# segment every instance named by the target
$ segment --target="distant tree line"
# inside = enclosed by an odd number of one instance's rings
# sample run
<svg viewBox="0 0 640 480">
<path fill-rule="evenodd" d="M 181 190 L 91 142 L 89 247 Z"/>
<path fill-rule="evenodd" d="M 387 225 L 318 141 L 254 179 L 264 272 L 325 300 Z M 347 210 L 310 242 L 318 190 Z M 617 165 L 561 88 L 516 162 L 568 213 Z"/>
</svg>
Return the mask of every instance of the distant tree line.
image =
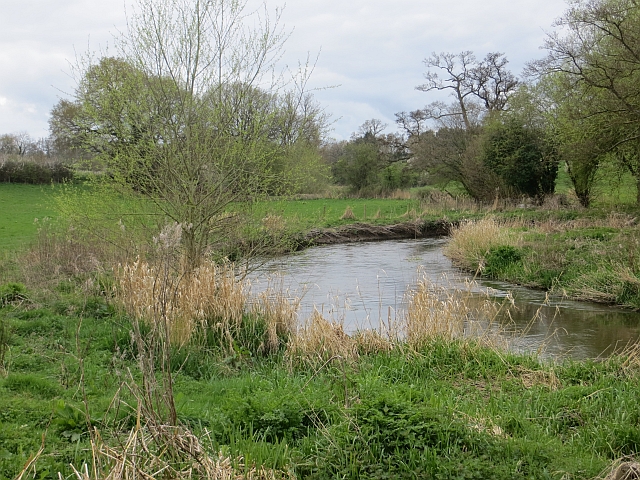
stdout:
<svg viewBox="0 0 640 480">
<path fill-rule="evenodd" d="M 0 182 L 16 183 L 39 184 L 59 183 L 73 179 L 74 173 L 68 161 L 67 152 L 60 155 L 51 142 L 51 138 L 43 138 L 35 140 L 26 132 L 6 134 L 0 135 Z"/>
<path fill-rule="evenodd" d="M 634 0 L 575 0 L 556 23 L 557 31 L 546 38 L 547 57 L 530 63 L 520 78 L 510 72 L 505 54 L 493 51 L 478 59 L 472 52 L 434 53 L 425 60 L 424 82 L 415 88 L 428 94 L 449 93 L 448 101 L 438 100 L 416 110 L 396 113 L 396 133 L 385 132 L 388 126 L 378 119 L 369 119 L 346 141 L 327 140 L 327 118 L 304 88 L 306 78 L 297 78 L 292 89 L 263 85 L 254 74 L 284 40 L 277 31 L 263 32 L 271 42 L 254 51 L 246 45 L 251 65 L 233 57 L 239 76 L 230 70 L 181 71 L 178 64 L 184 56 L 170 37 L 169 25 L 142 25 L 128 44 L 146 48 L 154 31 L 163 33 L 176 58 L 152 58 L 158 52 L 138 50 L 138 54 L 103 58 L 84 67 L 74 97 L 62 100 L 51 110 L 50 138 L 34 141 L 25 134 L 0 135 L 0 159 L 20 161 L 28 158 L 40 161 L 57 158 L 104 169 L 141 192 L 165 185 L 164 156 L 186 155 L 198 168 L 187 168 L 196 186 L 214 170 L 236 186 L 256 181 L 249 195 L 320 192 L 330 180 L 360 195 L 385 195 L 395 190 L 423 185 L 457 183 L 472 197 L 484 201 L 500 197 L 529 197 L 540 201 L 553 191 L 560 164 L 567 170 L 581 205 L 590 206 L 598 172 L 604 166 L 635 177 L 640 204 L 640 5 Z M 227 53 L 220 51 L 208 60 L 214 65 Z M 239 35 L 230 29 L 225 35 Z"/>
<path fill-rule="evenodd" d="M 456 182 L 477 200 L 490 200 L 496 197 L 527 196 L 540 201 L 553 191 L 559 166 L 565 165 L 580 203 L 589 207 L 597 174 L 604 165 L 635 177 L 640 204 L 640 5 L 634 0 L 576 0 L 556 23 L 557 32 L 548 35 L 544 46 L 548 52 L 546 58 L 530 62 L 520 79 L 509 71 L 504 53 L 492 52 L 480 60 L 470 51 L 455 53 L 434 53 L 425 60 L 425 82 L 415 88 L 426 93 L 447 92 L 451 101 L 435 101 L 420 109 L 395 114 L 399 133 L 384 134 L 385 127 L 380 120 L 368 120 L 349 141 L 334 142 L 324 146 L 323 153 L 332 170 L 334 180 L 362 194 L 382 193 L 391 189 L 426 184 Z"/>
</svg>

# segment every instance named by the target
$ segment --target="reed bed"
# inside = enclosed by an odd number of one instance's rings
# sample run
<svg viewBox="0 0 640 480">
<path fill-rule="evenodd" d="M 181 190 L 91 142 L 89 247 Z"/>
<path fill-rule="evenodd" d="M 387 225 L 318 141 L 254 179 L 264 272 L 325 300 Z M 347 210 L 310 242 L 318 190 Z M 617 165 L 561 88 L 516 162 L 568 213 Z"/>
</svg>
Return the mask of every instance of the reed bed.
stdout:
<svg viewBox="0 0 640 480">
<path fill-rule="evenodd" d="M 295 362 L 301 360 L 305 363 L 317 364 L 319 365 L 337 359 L 352 361 L 358 359 L 358 345 L 355 338 L 344 332 L 343 326 L 339 323 L 329 321 L 315 309 L 311 316 L 297 332 L 290 342 L 287 353 L 289 360 Z"/>
<path fill-rule="evenodd" d="M 270 286 L 258 295 L 251 296 L 249 281 L 240 276 L 232 264 L 219 265 L 209 262 L 188 273 L 167 272 L 163 266 L 157 267 L 139 259 L 133 263 L 120 266 L 116 272 L 116 296 L 128 315 L 150 325 L 160 322 L 168 324 L 171 345 L 182 346 L 212 330 L 216 333 L 222 348 L 232 350 L 238 331 L 250 329 L 246 334 L 258 336 L 264 334 L 264 338 L 255 340 L 260 343 L 260 352 L 266 354 L 275 352 L 286 344 L 290 335 L 295 331 L 298 321 L 297 312 L 300 300 L 290 297 L 280 288 Z M 258 322 L 265 327 L 251 329 L 248 318 Z"/>
<path fill-rule="evenodd" d="M 487 217 L 477 221 L 467 221 L 452 230 L 451 235 L 451 239 L 445 248 L 445 253 L 452 261 L 460 266 L 474 270 L 479 267 L 481 268 L 485 257 L 492 248 L 505 245 L 510 245 L 515 246 L 520 242 L 492 217 Z"/>
<path fill-rule="evenodd" d="M 507 348 L 506 341 L 498 322 L 500 315 L 508 317 L 509 310 L 513 305 L 513 301 L 509 296 L 502 302 L 494 300 L 488 293 L 472 293 L 474 285 L 471 281 L 464 289 L 456 288 L 449 285 L 436 284 L 424 276 L 407 295 L 407 308 L 404 317 L 403 333 L 406 341 L 412 348 L 420 349 L 435 339 L 440 339 L 448 341 L 477 339 L 486 345 L 500 349 Z"/>
</svg>

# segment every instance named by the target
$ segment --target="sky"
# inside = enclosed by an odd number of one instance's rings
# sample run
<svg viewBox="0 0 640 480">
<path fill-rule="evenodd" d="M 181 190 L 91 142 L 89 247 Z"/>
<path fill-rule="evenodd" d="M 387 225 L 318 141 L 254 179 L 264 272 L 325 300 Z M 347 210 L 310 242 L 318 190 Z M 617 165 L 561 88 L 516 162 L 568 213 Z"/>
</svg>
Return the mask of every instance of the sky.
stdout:
<svg viewBox="0 0 640 480">
<path fill-rule="evenodd" d="M 315 90 L 314 95 L 331 119 L 331 138 L 348 139 L 366 119 L 379 119 L 388 125 L 387 132 L 396 131 L 394 113 L 418 109 L 437 99 L 434 94 L 417 91 L 415 87 L 423 82 L 424 60 L 434 52 L 450 52 L 473 51 L 479 59 L 494 51 L 506 53 L 511 71 L 519 75 L 526 62 L 545 55 L 540 48 L 555 19 L 561 15 L 568 5 L 561 0 L 288 0 L 280 20 L 290 34 L 282 60 L 283 64 L 295 66 L 309 56 L 317 61 L 309 86 Z M 3 0 L 0 15 L 0 134 L 26 132 L 35 138 L 47 136 L 50 109 L 62 98 L 68 98 L 76 84 L 72 69 L 77 57 L 89 51 L 101 51 L 113 44 L 113 36 L 126 27 L 125 0 Z M 284 5 L 278 0 L 266 0 L 267 8 L 271 10 Z"/>
</svg>

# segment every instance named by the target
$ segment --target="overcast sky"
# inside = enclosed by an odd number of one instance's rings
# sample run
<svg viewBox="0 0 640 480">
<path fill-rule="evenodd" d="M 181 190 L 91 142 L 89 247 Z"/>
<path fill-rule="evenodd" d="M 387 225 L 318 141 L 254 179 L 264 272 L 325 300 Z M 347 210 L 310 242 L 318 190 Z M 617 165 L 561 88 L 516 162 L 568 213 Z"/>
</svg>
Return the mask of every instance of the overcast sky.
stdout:
<svg viewBox="0 0 640 480">
<path fill-rule="evenodd" d="M 396 131 L 393 113 L 420 108 L 435 99 L 429 94 L 417 91 L 414 87 L 423 82 L 423 60 L 433 52 L 458 52 L 471 49 L 481 59 L 487 52 L 500 51 L 506 54 L 513 72 L 519 74 L 526 62 L 544 55 L 539 48 L 552 23 L 567 8 L 564 0 L 288 0 L 281 20 L 291 33 L 283 60 L 293 66 L 310 55 L 320 54 L 312 81 L 312 87 L 339 86 L 316 92 L 316 97 L 334 120 L 332 136 L 337 139 L 346 139 L 367 119 L 378 118 L 389 124 L 387 131 Z M 125 28 L 124 0 L 3 0 L 0 15 L 0 134 L 26 131 L 34 137 L 47 136 L 49 112 L 59 98 L 72 91 L 75 85 L 69 65 L 79 53 L 103 48 L 112 42 L 113 34 Z M 269 9 L 283 5 L 279 0 L 266 0 Z"/>
</svg>

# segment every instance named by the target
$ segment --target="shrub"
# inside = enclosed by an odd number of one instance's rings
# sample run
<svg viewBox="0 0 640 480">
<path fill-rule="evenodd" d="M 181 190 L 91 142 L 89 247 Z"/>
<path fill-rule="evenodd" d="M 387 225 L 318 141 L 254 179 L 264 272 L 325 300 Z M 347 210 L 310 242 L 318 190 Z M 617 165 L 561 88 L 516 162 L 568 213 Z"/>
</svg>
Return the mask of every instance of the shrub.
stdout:
<svg viewBox="0 0 640 480">
<path fill-rule="evenodd" d="M 7 160 L 0 164 L 0 182 L 38 184 L 61 183 L 65 181 L 73 180 L 74 176 L 72 169 L 67 165 L 58 161 L 51 163 L 38 163 L 31 161 L 23 161 Z"/>
<path fill-rule="evenodd" d="M 21 302 L 27 300 L 26 289 L 24 285 L 20 283 L 11 282 L 0 286 L 0 307 L 8 305 L 15 302 Z"/>
<path fill-rule="evenodd" d="M 504 245 L 503 245 L 490 249 L 485 259 L 485 263 L 484 274 L 489 277 L 498 278 L 508 269 L 519 262 L 523 257 L 521 250 L 512 246 Z"/>
</svg>

